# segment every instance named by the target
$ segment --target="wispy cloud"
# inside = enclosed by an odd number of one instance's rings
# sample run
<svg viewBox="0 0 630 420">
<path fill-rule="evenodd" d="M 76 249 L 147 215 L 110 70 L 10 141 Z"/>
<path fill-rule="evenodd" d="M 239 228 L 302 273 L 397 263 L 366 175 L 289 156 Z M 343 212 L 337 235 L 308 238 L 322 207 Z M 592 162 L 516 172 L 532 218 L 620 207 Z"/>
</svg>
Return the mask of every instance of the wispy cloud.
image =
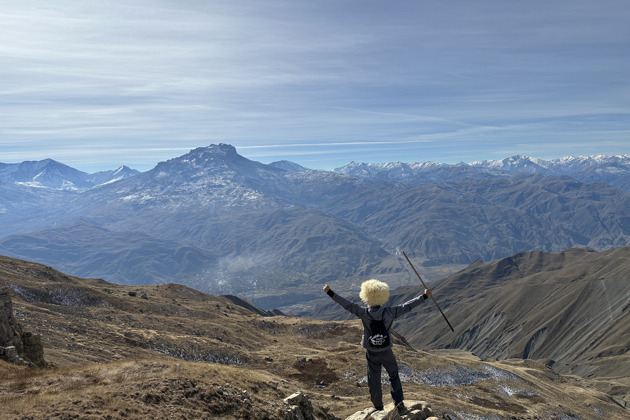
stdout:
<svg viewBox="0 0 630 420">
<path fill-rule="evenodd" d="M 307 160 L 319 154 L 321 166 L 331 166 L 342 160 L 448 160 L 483 159 L 489 154 L 545 146 L 544 150 L 580 154 L 610 140 L 607 152 L 630 153 L 630 142 L 620 142 L 629 128 L 630 59 L 625 50 L 630 37 L 630 10 L 623 1 L 583 2 L 506 2 L 499 0 L 454 3 L 403 1 L 392 4 L 364 0 L 303 2 L 273 0 L 262 2 L 141 0 L 136 2 L 56 1 L 30 0 L 4 5 L 0 13 L 0 161 L 20 158 L 36 151 L 79 164 L 85 169 L 122 164 L 148 166 L 133 150 L 145 150 L 156 162 L 183 148 L 222 142 L 232 143 L 246 154 L 273 159 L 272 155 Z"/>
</svg>

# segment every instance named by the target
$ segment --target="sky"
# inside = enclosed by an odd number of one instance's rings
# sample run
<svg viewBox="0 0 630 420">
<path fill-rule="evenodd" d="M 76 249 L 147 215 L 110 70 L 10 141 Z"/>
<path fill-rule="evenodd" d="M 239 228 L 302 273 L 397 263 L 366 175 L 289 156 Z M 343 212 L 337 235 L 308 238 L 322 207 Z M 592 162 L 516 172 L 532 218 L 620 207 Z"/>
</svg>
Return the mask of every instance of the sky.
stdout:
<svg viewBox="0 0 630 420">
<path fill-rule="evenodd" d="M 265 163 L 286 159 L 314 169 L 333 169 L 351 162 L 466 162 L 503 158 L 517 154 L 545 159 L 600 154 L 630 154 L 630 4 L 625 0 L 449 0 L 400 0 L 393 2 L 366 0 L 133 0 L 0 0 L 0 162 L 10 163 L 51 158 L 89 173 L 124 165 L 143 171 L 195 148 L 221 143 L 232 144 L 242 156 Z"/>
</svg>

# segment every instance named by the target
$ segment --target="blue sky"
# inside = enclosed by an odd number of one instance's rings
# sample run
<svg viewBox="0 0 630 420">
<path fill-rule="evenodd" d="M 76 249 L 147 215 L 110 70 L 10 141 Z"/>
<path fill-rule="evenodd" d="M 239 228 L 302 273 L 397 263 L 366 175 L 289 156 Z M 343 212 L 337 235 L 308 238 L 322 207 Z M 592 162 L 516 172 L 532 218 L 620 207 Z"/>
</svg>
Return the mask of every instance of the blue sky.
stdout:
<svg viewBox="0 0 630 420">
<path fill-rule="evenodd" d="M 64 1 L 0 1 L 0 163 L 51 158 L 87 172 L 112 169 L 122 164 L 146 171 L 160 161 L 181 155 L 193 148 L 218 143 L 232 143 L 243 156 L 266 163 L 284 158 L 311 168 L 332 169 L 350 162 L 431 161 L 451 163 L 503 158 L 517 153 L 547 159 L 569 155 L 630 154 L 630 4 L 626 1 L 403 0 L 392 2 L 365 0 L 280 0 Z"/>
</svg>

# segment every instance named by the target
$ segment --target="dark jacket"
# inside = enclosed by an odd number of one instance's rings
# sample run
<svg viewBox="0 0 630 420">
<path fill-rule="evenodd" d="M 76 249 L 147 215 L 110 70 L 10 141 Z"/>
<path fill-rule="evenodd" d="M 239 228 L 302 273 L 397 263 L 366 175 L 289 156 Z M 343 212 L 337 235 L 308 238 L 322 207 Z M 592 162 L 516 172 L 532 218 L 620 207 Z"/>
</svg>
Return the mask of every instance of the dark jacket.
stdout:
<svg viewBox="0 0 630 420">
<path fill-rule="evenodd" d="M 366 349 L 374 352 L 387 350 L 391 348 L 391 339 L 389 346 L 378 348 L 373 347 L 369 341 L 369 337 L 373 335 L 370 326 L 371 321 L 376 320 L 383 320 L 388 334 L 395 319 L 409 312 L 428 298 L 425 294 L 412 299 L 402 304 L 389 307 L 385 306 L 364 307 L 360 305 L 353 303 L 342 297 L 336 294 L 332 290 L 328 293 L 332 299 L 346 310 L 360 318 L 364 328 L 361 344 Z"/>
</svg>

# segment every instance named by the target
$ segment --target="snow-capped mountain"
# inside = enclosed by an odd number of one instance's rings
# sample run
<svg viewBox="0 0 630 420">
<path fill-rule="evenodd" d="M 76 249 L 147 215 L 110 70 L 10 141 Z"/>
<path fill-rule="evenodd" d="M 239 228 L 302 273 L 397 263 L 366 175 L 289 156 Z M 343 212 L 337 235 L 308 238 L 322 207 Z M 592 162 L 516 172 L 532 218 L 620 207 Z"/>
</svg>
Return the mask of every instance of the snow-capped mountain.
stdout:
<svg viewBox="0 0 630 420">
<path fill-rule="evenodd" d="M 28 161 L 16 164 L 0 164 L 0 180 L 32 187 L 49 188 L 64 190 L 81 190 L 91 187 L 86 178 L 89 175 L 85 173 L 50 159 L 46 159 L 41 161 Z"/>
<path fill-rule="evenodd" d="M 519 155 L 515 155 L 501 160 L 488 160 L 469 163 L 448 164 L 431 162 L 409 163 L 396 162 L 380 163 L 359 163 L 353 162 L 333 171 L 365 179 L 376 179 L 407 183 L 413 185 L 438 182 L 455 181 L 467 179 L 486 179 L 494 177 L 508 177 L 520 174 L 538 174 L 558 176 L 569 176 L 583 182 L 603 182 L 625 190 L 630 190 L 630 155 L 601 155 L 582 157 L 567 157 L 551 160 L 546 160 Z"/>
<path fill-rule="evenodd" d="M 267 308 L 297 303 L 320 295 L 313 291 L 323 282 L 346 278 L 349 285 L 365 276 L 379 276 L 395 285 L 406 282 L 407 264 L 395 252 L 403 248 L 426 270 L 441 274 L 480 259 L 487 261 L 527 250 L 556 251 L 573 247 L 587 247 L 599 250 L 630 245 L 630 192 L 622 190 L 627 178 L 627 157 L 566 158 L 555 163 L 519 156 L 503 160 L 453 165 L 430 162 L 411 164 L 398 162 L 379 165 L 352 163 L 336 171 L 314 171 L 286 162 L 267 165 L 242 157 L 231 145 L 221 144 L 200 148 L 158 164 L 149 171 L 125 177 L 125 167 L 102 178 L 98 188 L 67 190 L 28 187 L 17 179 L 30 179 L 43 172 L 44 163 L 31 171 L 31 177 L 17 177 L 17 166 L 0 168 L 0 253 L 64 268 L 63 264 L 87 277 L 93 267 L 118 267 L 112 281 L 131 283 L 138 280 L 138 266 L 145 273 L 160 273 L 165 253 L 174 252 L 173 261 L 187 261 L 200 268 L 188 270 L 177 281 L 210 293 L 238 293 Z M 142 244 L 131 257 L 123 242 Z M 68 261 L 67 255 L 80 255 L 86 255 L 79 261 Z M 125 178 L 110 183 L 102 180 L 121 176 Z M 201 261 L 204 255 L 217 256 L 211 261 Z M 609 184 L 591 183 L 593 178 Z"/>
<path fill-rule="evenodd" d="M 339 168 L 334 169 L 334 172 L 348 175 L 364 179 L 371 179 L 395 182 L 403 182 L 412 185 L 416 185 L 430 183 L 454 181 L 468 179 L 486 179 L 495 175 L 485 170 L 476 168 L 465 164 L 459 164 L 455 165 L 435 162 L 422 162 L 410 163 L 398 162 L 376 163 L 363 163 L 351 162 L 351 163 Z"/>
<path fill-rule="evenodd" d="M 269 166 L 275 167 L 290 172 L 296 173 L 308 171 L 309 169 L 306 168 L 296 163 L 285 160 L 280 160 L 282 161 L 278 161 L 270 163 Z"/>
<path fill-rule="evenodd" d="M 630 155 L 601 155 L 576 157 L 568 156 L 562 158 L 550 160 L 539 159 L 526 156 L 516 155 L 500 160 L 489 160 L 470 163 L 470 166 L 491 169 L 501 171 L 509 174 L 522 173 L 562 175 L 570 176 L 586 172 L 590 172 L 596 168 L 600 172 L 619 173 L 620 167 L 630 172 Z"/>
<path fill-rule="evenodd" d="M 89 175 L 87 179 L 93 186 L 97 186 L 106 185 L 115 182 L 123 180 L 138 174 L 141 172 L 123 165 L 117 169 L 113 170 L 97 172 Z"/>
<path fill-rule="evenodd" d="M 153 169 L 113 185 L 109 185 L 87 192 L 84 197 L 77 197 L 77 203 L 84 203 L 107 197 L 107 201 L 117 205 L 164 206 L 172 209 L 201 208 L 217 210 L 239 207 L 258 208 L 277 205 L 276 187 L 286 172 L 245 158 L 238 154 L 232 145 L 220 144 L 207 147 L 194 149 L 182 156 L 158 163 Z"/>
<path fill-rule="evenodd" d="M 541 173 L 546 173 L 552 165 L 552 162 L 520 155 L 516 155 L 500 160 L 487 160 L 479 162 L 474 162 L 470 163 L 470 166 L 480 168 L 484 168 L 506 173 L 510 174 L 519 173 L 528 173 L 532 174 Z"/>
<path fill-rule="evenodd" d="M 139 172 L 125 166 L 113 171 L 106 171 L 90 174 L 83 172 L 51 159 L 47 159 L 39 161 L 27 161 L 20 163 L 12 164 L 0 163 L 0 181 L 36 188 L 44 188 L 69 191 L 83 191 L 101 184 L 113 182 L 133 176 Z"/>
</svg>

